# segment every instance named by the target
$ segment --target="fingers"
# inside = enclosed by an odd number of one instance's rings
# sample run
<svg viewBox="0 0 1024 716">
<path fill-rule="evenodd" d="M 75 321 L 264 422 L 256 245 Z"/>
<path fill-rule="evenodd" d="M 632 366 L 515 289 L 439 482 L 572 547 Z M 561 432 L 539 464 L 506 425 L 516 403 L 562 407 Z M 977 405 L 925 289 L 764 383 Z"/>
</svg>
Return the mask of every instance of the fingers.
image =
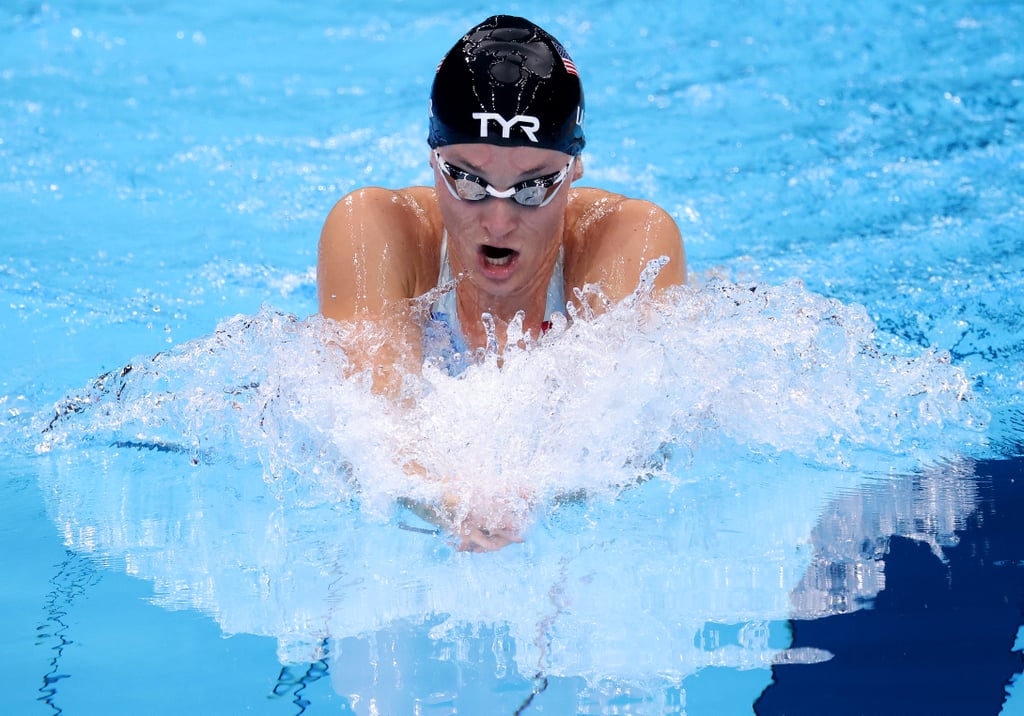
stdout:
<svg viewBox="0 0 1024 716">
<path fill-rule="evenodd" d="M 491 529 L 483 527 L 464 527 L 459 534 L 458 551 L 481 552 L 495 551 L 514 543 L 519 543 L 523 541 L 516 531 L 505 529 Z"/>
</svg>

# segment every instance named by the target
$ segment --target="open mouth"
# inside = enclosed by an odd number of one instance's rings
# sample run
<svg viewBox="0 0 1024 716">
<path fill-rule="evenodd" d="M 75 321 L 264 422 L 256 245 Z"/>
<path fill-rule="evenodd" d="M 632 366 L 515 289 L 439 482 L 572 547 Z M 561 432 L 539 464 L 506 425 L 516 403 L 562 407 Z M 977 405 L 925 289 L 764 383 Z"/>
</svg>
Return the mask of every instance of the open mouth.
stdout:
<svg viewBox="0 0 1024 716">
<path fill-rule="evenodd" d="M 508 248 L 504 248 L 487 245 L 481 246 L 481 253 L 486 264 L 497 267 L 500 266 L 505 266 L 512 262 L 518 252 Z"/>
</svg>

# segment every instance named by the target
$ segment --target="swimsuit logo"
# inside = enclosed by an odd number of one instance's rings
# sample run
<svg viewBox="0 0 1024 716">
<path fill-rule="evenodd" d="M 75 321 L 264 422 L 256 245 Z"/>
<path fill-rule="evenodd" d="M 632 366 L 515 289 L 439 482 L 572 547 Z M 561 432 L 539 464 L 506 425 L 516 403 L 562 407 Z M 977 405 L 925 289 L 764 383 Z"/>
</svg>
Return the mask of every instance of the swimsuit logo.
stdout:
<svg viewBox="0 0 1024 716">
<path fill-rule="evenodd" d="M 540 121 L 536 116 L 518 115 L 507 121 L 500 114 L 488 112 L 477 112 L 472 114 L 473 119 L 480 119 L 480 138 L 487 138 L 491 119 L 497 122 L 502 128 L 502 138 L 509 138 L 511 130 L 517 124 L 521 126 L 521 131 L 527 136 L 529 140 L 536 143 L 537 139 L 535 133 L 540 127 Z"/>
</svg>

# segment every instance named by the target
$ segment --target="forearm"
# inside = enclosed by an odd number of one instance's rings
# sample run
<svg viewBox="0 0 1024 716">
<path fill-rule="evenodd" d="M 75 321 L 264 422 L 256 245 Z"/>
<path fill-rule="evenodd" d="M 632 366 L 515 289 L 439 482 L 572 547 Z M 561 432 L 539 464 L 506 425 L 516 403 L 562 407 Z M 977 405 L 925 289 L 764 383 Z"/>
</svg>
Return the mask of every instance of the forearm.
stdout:
<svg viewBox="0 0 1024 716">
<path fill-rule="evenodd" d="M 422 330 L 407 312 L 395 310 L 373 318 L 345 324 L 344 336 L 339 335 L 337 346 L 343 353 L 346 361 L 345 378 L 369 377 L 372 382 L 372 392 L 397 403 L 403 401 L 403 386 L 407 378 L 419 375 L 422 367 Z"/>
</svg>

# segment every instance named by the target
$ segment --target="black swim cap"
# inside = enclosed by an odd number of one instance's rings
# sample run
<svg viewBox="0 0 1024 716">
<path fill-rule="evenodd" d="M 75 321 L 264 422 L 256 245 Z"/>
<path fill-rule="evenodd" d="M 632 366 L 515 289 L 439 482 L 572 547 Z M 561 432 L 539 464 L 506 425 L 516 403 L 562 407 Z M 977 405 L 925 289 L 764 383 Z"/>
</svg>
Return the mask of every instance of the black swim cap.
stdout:
<svg viewBox="0 0 1024 716">
<path fill-rule="evenodd" d="M 560 43 L 543 29 L 520 17 L 497 15 L 489 18 L 466 33 L 447 54 L 438 67 L 431 92 L 430 130 L 428 141 L 431 147 L 467 143 L 484 143 L 505 146 L 531 146 L 555 150 L 575 156 L 581 152 L 585 143 L 583 130 L 584 102 L 582 88 L 575 65 Z"/>
</svg>

